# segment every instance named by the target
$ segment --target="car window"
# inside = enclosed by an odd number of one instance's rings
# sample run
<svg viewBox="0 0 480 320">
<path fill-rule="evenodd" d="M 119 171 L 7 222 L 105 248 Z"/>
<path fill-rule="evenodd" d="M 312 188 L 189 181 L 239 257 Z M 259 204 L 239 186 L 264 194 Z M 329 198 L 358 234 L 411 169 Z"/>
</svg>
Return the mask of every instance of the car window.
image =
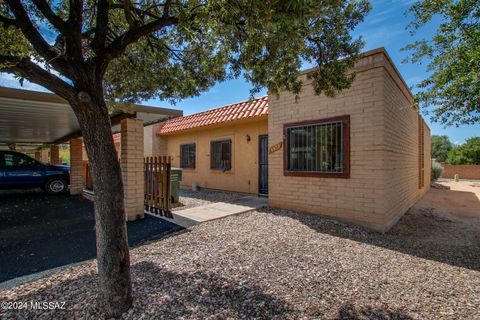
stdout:
<svg viewBox="0 0 480 320">
<path fill-rule="evenodd" d="M 4 156 L 4 166 L 7 167 L 20 167 L 31 166 L 35 165 L 35 160 L 27 156 L 21 154 L 11 153 L 5 153 Z"/>
</svg>

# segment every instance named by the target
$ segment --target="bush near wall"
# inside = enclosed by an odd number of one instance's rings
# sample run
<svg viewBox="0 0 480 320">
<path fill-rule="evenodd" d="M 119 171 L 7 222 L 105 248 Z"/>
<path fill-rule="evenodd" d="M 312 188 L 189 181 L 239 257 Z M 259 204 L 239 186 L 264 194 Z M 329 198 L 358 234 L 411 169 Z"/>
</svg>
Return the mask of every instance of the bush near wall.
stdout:
<svg viewBox="0 0 480 320">
<path fill-rule="evenodd" d="M 443 166 L 441 164 L 434 160 L 432 160 L 431 173 L 431 177 L 432 181 L 435 181 L 439 179 L 437 178 L 440 178 L 444 170 Z"/>
<path fill-rule="evenodd" d="M 455 174 L 458 174 L 460 179 L 465 179 L 480 180 L 480 165 L 469 164 L 459 165 L 451 165 L 446 163 L 442 163 L 444 170 L 441 176 L 443 178 L 453 179 Z"/>
</svg>

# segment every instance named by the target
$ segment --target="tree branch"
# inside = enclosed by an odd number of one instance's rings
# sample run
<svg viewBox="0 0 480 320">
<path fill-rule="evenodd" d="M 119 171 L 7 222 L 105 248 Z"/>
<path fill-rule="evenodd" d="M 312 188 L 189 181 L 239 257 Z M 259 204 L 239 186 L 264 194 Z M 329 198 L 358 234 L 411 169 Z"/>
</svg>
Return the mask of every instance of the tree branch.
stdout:
<svg viewBox="0 0 480 320">
<path fill-rule="evenodd" d="M 98 0 L 97 9 L 96 25 L 95 36 L 92 43 L 92 49 L 97 55 L 105 49 L 105 41 L 107 36 L 108 30 L 108 25 L 109 19 L 108 21 L 109 4 L 109 0 Z"/>
<path fill-rule="evenodd" d="M 7 29 L 10 25 L 11 26 L 19 27 L 15 19 L 12 19 L 4 16 L 0 16 L 0 23 L 2 23 Z"/>
<path fill-rule="evenodd" d="M 178 24 L 178 18 L 174 17 L 164 17 L 159 19 L 138 27 L 129 30 L 122 35 L 118 37 L 105 49 L 105 53 L 103 57 L 106 61 L 110 61 L 115 58 L 119 57 L 126 50 L 127 46 L 137 41 L 142 37 L 159 30 L 165 27 L 173 25 Z"/>
<path fill-rule="evenodd" d="M 163 12 L 163 16 L 166 17 L 170 16 L 170 9 L 172 2 L 171 4 L 171 0 L 166 0 L 165 3 Z"/>
<path fill-rule="evenodd" d="M 48 44 L 37 29 L 33 24 L 25 9 L 19 0 L 9 0 L 7 3 L 16 19 L 16 22 L 23 34 L 40 56 L 41 56 L 59 72 L 68 77 L 72 77 L 71 67 L 58 50 Z"/>
<path fill-rule="evenodd" d="M 70 2 L 68 24 L 68 30 L 66 46 L 68 56 L 72 57 L 79 63 L 83 62 L 82 33 L 82 28 L 83 0 L 71 0 Z"/>
<path fill-rule="evenodd" d="M 47 71 L 31 61 L 30 57 L 21 58 L 16 56 L 0 55 L 0 72 L 4 72 L 14 74 L 18 74 L 22 77 L 33 83 L 35 83 L 51 91 L 65 99 L 70 101 L 75 98 L 74 88 L 58 77 Z"/>
<path fill-rule="evenodd" d="M 131 7 L 131 3 L 129 0 L 125 0 L 124 3 L 124 11 L 125 17 L 128 23 L 130 28 L 132 28 L 136 26 L 136 22 L 132 14 Z"/>
<path fill-rule="evenodd" d="M 32 1 L 35 5 L 45 17 L 60 33 L 65 34 L 66 30 L 65 21 L 57 15 L 52 11 L 50 5 L 44 0 L 32 0 Z"/>
<path fill-rule="evenodd" d="M 133 6 L 129 6 L 129 10 L 132 12 L 135 12 L 138 16 L 142 16 L 142 18 L 147 17 L 145 16 L 156 19 L 160 19 L 161 17 L 152 13 L 147 10 L 143 10 L 136 8 Z M 125 4 L 114 3 L 110 5 L 111 10 L 112 9 L 120 9 L 125 10 Z M 159 5 L 157 6 L 161 6 L 163 5 Z"/>
</svg>

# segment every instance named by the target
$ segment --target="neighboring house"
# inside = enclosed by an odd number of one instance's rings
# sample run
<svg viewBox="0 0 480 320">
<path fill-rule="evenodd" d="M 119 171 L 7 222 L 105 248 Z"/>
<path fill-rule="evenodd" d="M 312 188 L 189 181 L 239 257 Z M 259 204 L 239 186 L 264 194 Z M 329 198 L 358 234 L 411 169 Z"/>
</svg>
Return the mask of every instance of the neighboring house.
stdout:
<svg viewBox="0 0 480 320">
<path fill-rule="evenodd" d="M 201 187 L 249 193 L 267 193 L 267 166 L 263 167 L 263 183 L 259 184 L 259 167 L 258 163 L 259 151 L 259 140 L 264 139 L 264 144 L 265 162 L 266 162 L 268 123 L 268 97 L 264 97 L 251 101 L 247 101 L 210 110 L 184 117 L 175 118 L 155 126 L 155 131 L 159 136 L 156 141 L 164 147 L 159 153 L 172 156 L 174 166 L 183 168 L 183 185 L 191 186 L 195 182 Z"/>
<path fill-rule="evenodd" d="M 355 66 L 356 78 L 351 87 L 334 98 L 315 95 L 306 71 L 299 75 L 305 84 L 297 102 L 293 94 L 286 92 L 226 106 L 187 116 L 169 120 L 144 128 L 146 155 L 171 155 L 175 166 L 184 168 L 182 185 L 189 186 L 196 182 L 200 187 L 267 195 L 271 206 L 330 216 L 356 223 L 381 231 L 387 231 L 430 187 L 430 130 L 419 114 L 410 91 L 386 52 L 382 48 L 367 52 Z"/>
</svg>

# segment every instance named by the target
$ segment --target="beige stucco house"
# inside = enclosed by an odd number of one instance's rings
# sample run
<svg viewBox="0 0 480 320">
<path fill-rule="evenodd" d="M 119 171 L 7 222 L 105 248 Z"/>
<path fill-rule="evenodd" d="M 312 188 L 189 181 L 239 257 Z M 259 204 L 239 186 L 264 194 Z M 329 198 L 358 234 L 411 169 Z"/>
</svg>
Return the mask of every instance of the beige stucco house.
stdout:
<svg viewBox="0 0 480 320">
<path fill-rule="evenodd" d="M 355 67 L 356 79 L 351 87 L 334 98 L 315 95 L 306 71 L 300 74 L 304 86 L 297 103 L 293 94 L 284 91 L 278 96 L 266 96 L 170 120 L 146 127 L 144 131 L 146 155 L 171 155 L 174 166 L 183 168 L 183 185 L 190 188 L 194 183 L 201 187 L 266 195 L 271 206 L 327 216 L 359 224 L 380 231 L 387 231 L 430 187 L 430 130 L 420 115 L 407 85 L 384 49 L 380 48 L 365 53 Z"/>
</svg>

